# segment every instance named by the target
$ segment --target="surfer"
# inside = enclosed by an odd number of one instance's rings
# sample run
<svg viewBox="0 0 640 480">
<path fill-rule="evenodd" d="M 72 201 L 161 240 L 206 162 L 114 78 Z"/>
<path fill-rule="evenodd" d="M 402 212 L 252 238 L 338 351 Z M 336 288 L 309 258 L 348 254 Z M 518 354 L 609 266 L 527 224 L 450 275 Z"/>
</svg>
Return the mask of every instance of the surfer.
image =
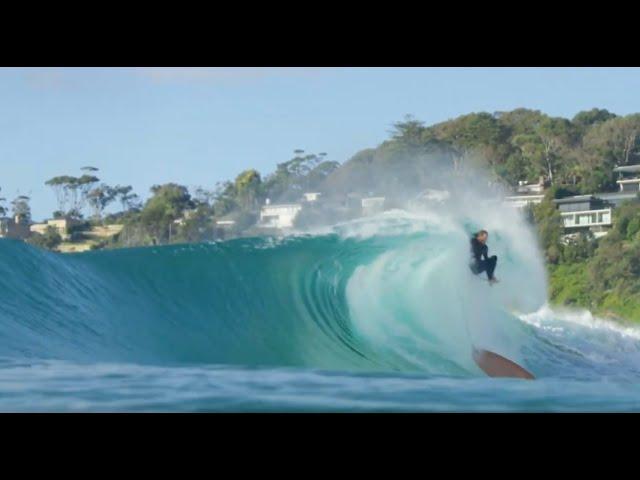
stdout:
<svg viewBox="0 0 640 480">
<path fill-rule="evenodd" d="M 486 244 L 488 237 L 488 232 L 485 230 L 480 230 L 471 238 L 471 244 L 472 260 L 470 266 L 471 271 L 476 275 L 481 273 L 486 272 L 490 285 L 498 282 L 494 275 L 497 262 L 497 256 L 488 257 L 488 248 Z"/>
</svg>

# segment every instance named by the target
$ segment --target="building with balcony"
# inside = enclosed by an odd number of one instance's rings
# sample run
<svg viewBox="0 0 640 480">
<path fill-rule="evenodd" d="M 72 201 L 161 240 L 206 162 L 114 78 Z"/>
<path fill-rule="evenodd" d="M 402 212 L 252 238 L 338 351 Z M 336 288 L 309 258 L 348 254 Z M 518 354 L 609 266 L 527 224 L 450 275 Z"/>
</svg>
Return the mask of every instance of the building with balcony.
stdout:
<svg viewBox="0 0 640 480">
<path fill-rule="evenodd" d="M 616 183 L 619 185 L 620 192 L 627 192 L 637 194 L 640 190 L 640 165 L 630 165 L 628 166 L 622 166 L 614 168 L 613 171 L 619 174 L 619 178 Z"/>
<path fill-rule="evenodd" d="M 582 230 L 589 230 L 596 236 L 604 235 L 612 225 L 612 209 L 610 205 L 600 198 L 590 195 L 580 195 L 553 200 L 557 206 L 563 222 L 565 233 L 576 233 Z"/>
</svg>

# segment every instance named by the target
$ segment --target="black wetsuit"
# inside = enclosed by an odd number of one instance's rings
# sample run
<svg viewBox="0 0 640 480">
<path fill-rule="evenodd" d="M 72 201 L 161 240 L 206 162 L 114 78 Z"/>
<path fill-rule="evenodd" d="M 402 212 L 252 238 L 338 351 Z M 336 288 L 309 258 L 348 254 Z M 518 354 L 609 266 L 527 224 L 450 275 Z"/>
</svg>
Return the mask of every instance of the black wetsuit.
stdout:
<svg viewBox="0 0 640 480">
<path fill-rule="evenodd" d="M 470 265 L 471 271 L 475 274 L 479 274 L 486 271 L 489 280 L 492 280 L 497 261 L 497 256 L 488 257 L 488 246 L 479 242 L 475 237 L 471 239 L 471 244 L 472 260 Z"/>
</svg>

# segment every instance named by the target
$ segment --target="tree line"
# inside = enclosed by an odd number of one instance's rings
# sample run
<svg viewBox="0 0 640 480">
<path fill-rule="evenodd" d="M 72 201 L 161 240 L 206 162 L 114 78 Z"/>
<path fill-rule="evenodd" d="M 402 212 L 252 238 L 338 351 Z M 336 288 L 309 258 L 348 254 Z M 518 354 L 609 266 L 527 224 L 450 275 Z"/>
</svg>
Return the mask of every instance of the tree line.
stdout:
<svg viewBox="0 0 640 480">
<path fill-rule="evenodd" d="M 101 221 L 104 210 L 112 203 L 118 201 L 121 206 L 121 213 L 140 208 L 140 201 L 138 195 L 133 192 L 132 186 L 110 186 L 103 182 L 94 174 L 100 169 L 90 166 L 81 167 L 82 176 L 62 175 L 54 177 L 46 181 L 45 185 L 51 188 L 55 193 L 58 209 L 52 213 L 54 218 L 68 218 L 80 220 L 85 217 L 83 212 L 86 207 L 91 208 L 93 218 Z"/>
<path fill-rule="evenodd" d="M 316 154 L 297 149 L 291 159 L 278 164 L 275 171 L 263 178 L 257 170 L 251 169 L 240 172 L 233 181 L 218 182 L 213 188 L 197 187 L 191 190 L 186 186 L 173 183 L 152 186 L 150 197 L 138 211 L 133 212 L 125 218 L 125 227 L 113 246 L 127 246 L 201 241 L 241 234 L 256 223 L 260 208 L 267 198 L 273 201 L 297 201 L 303 192 L 319 188 L 328 176 L 340 166 L 338 162 L 328 160 L 325 152 Z M 235 223 L 233 227 L 224 231 L 216 226 L 216 221 L 227 217 L 232 218 Z"/>
<path fill-rule="evenodd" d="M 457 175 L 469 167 L 481 167 L 497 181 L 511 185 L 521 181 L 536 181 L 542 176 L 551 187 L 560 187 L 568 193 L 584 193 L 616 189 L 613 167 L 640 162 L 640 114 L 618 116 L 601 108 L 580 112 L 571 119 L 549 116 L 537 110 L 517 109 L 509 112 L 473 113 L 429 126 L 410 116 L 392 125 L 389 138 L 376 147 L 362 150 L 343 164 L 328 160 L 326 153 L 309 153 L 296 149 L 292 158 L 277 165 L 274 172 L 263 177 L 254 168 L 243 171 L 232 181 L 219 182 L 215 186 L 191 188 L 174 183 L 153 186 L 148 199 L 143 203 L 130 185 L 107 185 L 98 178 L 98 167 L 84 166 L 80 175 L 60 175 L 45 181 L 56 195 L 57 208 L 53 216 L 95 221 L 123 221 L 129 228 L 129 244 L 206 239 L 215 234 L 215 220 L 232 215 L 236 222 L 235 235 L 253 224 L 265 199 L 288 202 L 298 200 L 304 191 L 316 190 L 337 198 L 354 191 L 364 194 L 379 191 L 414 192 L 434 184 L 434 168 L 444 168 Z M 23 196 L 13 201 L 13 212 L 29 215 L 28 197 Z M 112 203 L 120 205 L 119 212 L 105 215 Z M 6 214 L 7 208 L 0 201 L 0 213 Z"/>
</svg>

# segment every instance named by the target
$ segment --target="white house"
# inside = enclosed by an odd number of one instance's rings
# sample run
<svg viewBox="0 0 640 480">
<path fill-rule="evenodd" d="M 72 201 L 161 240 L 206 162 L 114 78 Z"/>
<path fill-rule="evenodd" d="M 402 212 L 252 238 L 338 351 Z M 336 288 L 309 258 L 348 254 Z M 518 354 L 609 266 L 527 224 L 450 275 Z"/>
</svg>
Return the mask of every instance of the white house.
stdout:
<svg viewBox="0 0 640 480">
<path fill-rule="evenodd" d="M 305 201 L 310 203 L 315 202 L 320 198 L 321 194 L 320 192 L 305 192 L 303 195 L 304 202 Z"/>
<path fill-rule="evenodd" d="M 623 166 L 614 168 L 613 171 L 620 174 L 620 178 L 617 182 L 619 186 L 621 192 L 640 192 L 640 178 L 638 175 L 640 172 L 640 165 L 630 165 L 628 166 Z M 626 177 L 625 174 L 631 174 L 631 177 Z"/>
<path fill-rule="evenodd" d="M 220 220 L 216 221 L 216 225 L 221 227 L 226 228 L 232 227 L 236 224 L 235 220 L 228 219 L 226 220 Z"/>
<path fill-rule="evenodd" d="M 541 194 L 537 195 L 533 194 L 525 194 L 523 195 L 513 195 L 504 197 L 504 201 L 507 205 L 512 206 L 518 208 L 523 208 L 530 204 L 537 204 L 541 203 L 545 196 Z"/>
<path fill-rule="evenodd" d="M 531 204 L 540 204 L 544 198 L 544 179 L 540 178 L 537 184 L 532 184 L 521 181 L 520 180 L 514 190 L 513 195 L 508 195 L 504 197 L 504 204 L 518 208 L 523 208 Z"/>
<path fill-rule="evenodd" d="M 58 231 L 64 241 L 70 239 L 70 232 L 71 228 L 79 224 L 80 222 L 76 220 L 68 218 L 59 218 L 57 219 L 51 219 L 47 220 L 43 223 L 35 223 L 30 226 L 30 231 L 34 233 L 42 234 L 46 233 L 48 227 L 52 227 Z"/>
<path fill-rule="evenodd" d="M 296 217 L 302 209 L 302 205 L 297 203 L 293 204 L 266 204 L 261 208 L 259 225 L 263 227 L 274 228 L 292 228 Z"/>
<path fill-rule="evenodd" d="M 544 192 L 544 180 L 541 176 L 537 184 L 531 184 L 524 181 L 519 181 L 517 186 L 514 192 L 521 195 L 524 194 L 540 194 Z"/>
<path fill-rule="evenodd" d="M 555 200 L 554 201 L 560 211 L 560 213 L 566 233 L 589 229 L 595 234 L 604 234 L 608 228 L 612 226 L 612 209 L 603 200 L 590 195 L 579 195 Z"/>
<path fill-rule="evenodd" d="M 612 227 L 612 212 L 611 208 L 606 208 L 604 209 L 584 211 L 562 212 L 561 215 L 565 229 L 569 230 L 573 229 L 599 227 Z M 599 232 L 605 230 L 595 230 Z"/>
</svg>

